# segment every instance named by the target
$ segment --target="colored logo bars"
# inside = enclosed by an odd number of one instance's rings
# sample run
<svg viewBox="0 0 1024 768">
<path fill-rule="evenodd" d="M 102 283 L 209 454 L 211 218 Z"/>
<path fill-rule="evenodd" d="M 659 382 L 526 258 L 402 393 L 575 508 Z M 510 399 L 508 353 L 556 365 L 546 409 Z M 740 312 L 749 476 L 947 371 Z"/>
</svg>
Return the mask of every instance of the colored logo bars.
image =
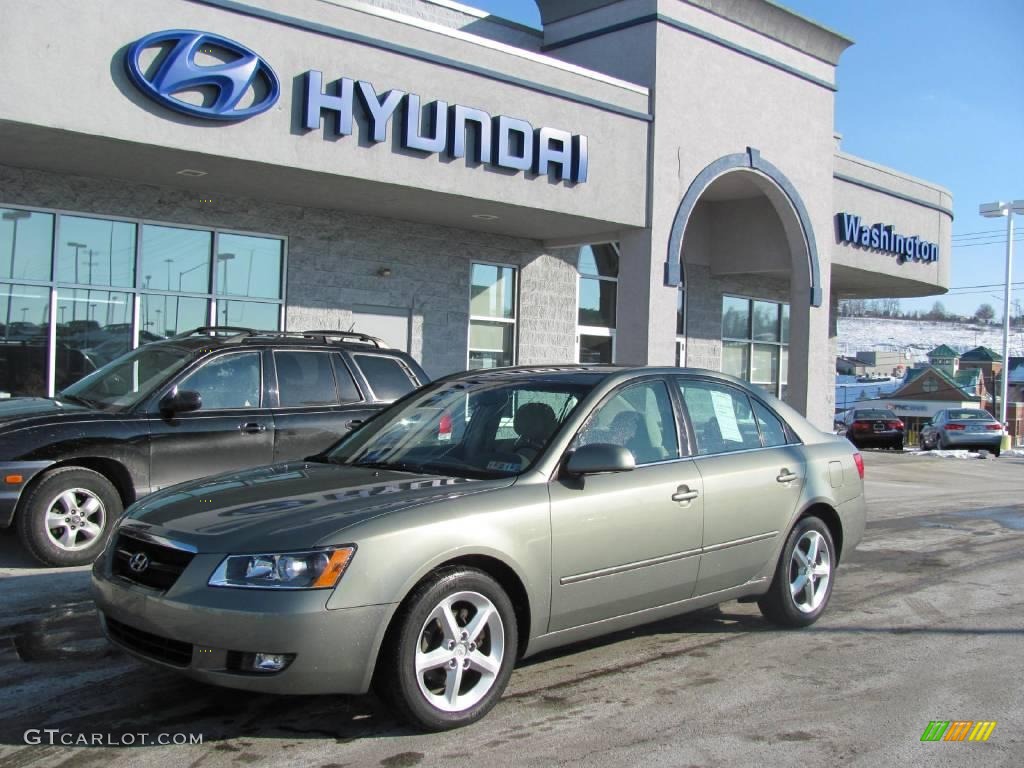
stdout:
<svg viewBox="0 0 1024 768">
<path fill-rule="evenodd" d="M 921 737 L 920 741 L 987 741 L 997 725 L 997 721 L 930 721 Z"/>
</svg>

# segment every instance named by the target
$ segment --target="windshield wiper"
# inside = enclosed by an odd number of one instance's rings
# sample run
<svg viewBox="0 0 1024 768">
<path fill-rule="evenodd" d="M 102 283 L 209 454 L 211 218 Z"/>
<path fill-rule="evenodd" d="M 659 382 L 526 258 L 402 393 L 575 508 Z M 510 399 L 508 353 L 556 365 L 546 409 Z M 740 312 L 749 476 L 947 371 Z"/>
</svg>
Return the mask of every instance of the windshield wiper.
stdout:
<svg viewBox="0 0 1024 768">
<path fill-rule="evenodd" d="M 86 407 L 92 408 L 96 408 L 99 406 L 96 402 L 80 396 L 72 394 L 67 394 L 62 392 L 57 394 L 57 399 L 60 399 L 75 402 Z"/>
<path fill-rule="evenodd" d="M 359 461 L 351 464 L 351 466 L 366 468 L 380 469 L 412 473 L 421 474 L 427 473 L 423 466 L 414 464 L 399 462 L 394 463 L 383 461 Z"/>
</svg>

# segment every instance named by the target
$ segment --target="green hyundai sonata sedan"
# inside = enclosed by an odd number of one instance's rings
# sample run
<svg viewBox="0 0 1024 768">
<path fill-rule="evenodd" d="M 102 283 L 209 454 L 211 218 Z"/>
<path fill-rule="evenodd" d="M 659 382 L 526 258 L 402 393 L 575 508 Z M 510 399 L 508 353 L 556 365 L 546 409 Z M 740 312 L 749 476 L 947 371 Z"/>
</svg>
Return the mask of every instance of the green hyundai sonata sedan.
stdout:
<svg viewBox="0 0 1024 768">
<path fill-rule="evenodd" d="M 787 405 L 729 376 L 701 370 L 575 366 L 474 371 L 451 376 L 416 391 L 370 420 L 321 456 L 179 485 L 146 498 L 128 509 L 93 573 L 94 592 L 106 633 L 113 643 L 143 659 L 210 683 L 254 691 L 289 693 L 365 693 L 372 685 L 405 717 L 424 729 L 441 730 L 477 721 L 498 701 L 518 659 L 554 647 L 734 599 L 755 600 L 768 619 L 791 628 L 810 625 L 826 610 L 840 560 L 860 541 L 865 523 L 863 464 L 849 441 L 817 430 Z"/>
</svg>

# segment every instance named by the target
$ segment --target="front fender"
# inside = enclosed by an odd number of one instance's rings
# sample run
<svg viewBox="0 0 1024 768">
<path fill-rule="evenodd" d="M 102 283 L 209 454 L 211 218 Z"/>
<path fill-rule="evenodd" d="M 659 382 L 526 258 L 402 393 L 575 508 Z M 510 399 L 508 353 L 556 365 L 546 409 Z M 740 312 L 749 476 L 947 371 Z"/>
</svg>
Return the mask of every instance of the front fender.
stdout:
<svg viewBox="0 0 1024 768">
<path fill-rule="evenodd" d="M 12 525 L 20 500 L 24 491 L 39 474 L 56 462 L 48 461 L 24 461 L 0 462 L 0 528 L 6 528 Z M 16 482 L 7 482 L 20 476 L 20 480 Z"/>
</svg>

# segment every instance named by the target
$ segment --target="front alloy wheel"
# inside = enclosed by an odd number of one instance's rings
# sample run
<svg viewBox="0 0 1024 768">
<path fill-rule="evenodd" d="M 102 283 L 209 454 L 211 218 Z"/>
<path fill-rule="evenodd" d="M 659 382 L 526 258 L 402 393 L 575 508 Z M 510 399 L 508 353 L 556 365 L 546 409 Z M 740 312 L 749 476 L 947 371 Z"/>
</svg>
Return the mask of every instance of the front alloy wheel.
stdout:
<svg viewBox="0 0 1024 768">
<path fill-rule="evenodd" d="M 835 550 L 831 534 L 826 524 L 819 517 L 809 516 L 798 521 L 788 536 L 769 589 L 757 602 L 763 615 L 774 623 L 790 627 L 803 627 L 814 623 L 826 608 L 832 590 L 834 569 L 836 561 Z"/>
<path fill-rule="evenodd" d="M 488 575 L 476 569 L 458 567 L 439 570 L 421 584 L 404 602 L 391 627 L 378 667 L 376 688 L 406 719 L 426 730 L 444 730 L 468 724 L 484 716 L 500 698 L 513 669 L 517 648 L 517 624 L 511 602 L 501 586 Z"/>
</svg>

